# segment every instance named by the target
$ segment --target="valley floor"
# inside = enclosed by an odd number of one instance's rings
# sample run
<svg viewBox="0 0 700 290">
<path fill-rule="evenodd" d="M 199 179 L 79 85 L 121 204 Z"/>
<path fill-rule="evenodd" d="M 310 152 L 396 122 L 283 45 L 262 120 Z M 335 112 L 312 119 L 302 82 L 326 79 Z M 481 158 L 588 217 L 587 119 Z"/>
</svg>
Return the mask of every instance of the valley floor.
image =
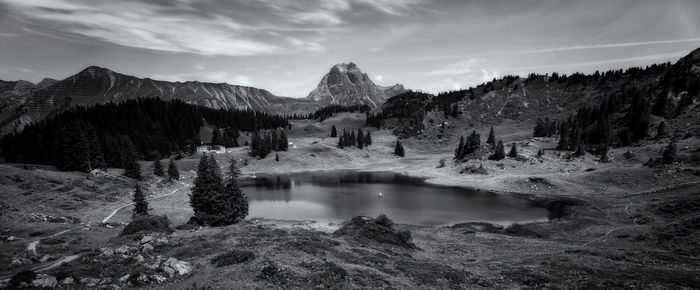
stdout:
<svg viewBox="0 0 700 290">
<path fill-rule="evenodd" d="M 459 224 L 451 227 L 396 226 L 410 231 L 417 249 L 365 241 L 316 230 L 313 222 L 267 220 L 255 218 L 227 227 L 198 229 L 179 227 L 171 234 L 152 234 L 118 235 L 131 218 L 129 190 L 132 181 L 120 178 L 118 169 L 96 175 L 54 171 L 50 168 L 0 165 L 0 221 L 2 225 L 0 259 L 0 279 L 7 279 L 21 270 L 30 269 L 58 278 L 58 287 L 74 288 L 110 285 L 164 289 L 313 288 L 533 288 L 669 288 L 700 288 L 700 234 L 700 179 L 697 168 L 676 164 L 661 170 L 640 166 L 649 154 L 659 152 L 654 144 L 641 148 L 631 148 L 634 157 L 623 158 L 624 149 L 615 149 L 612 163 L 599 163 L 596 156 L 588 155 L 579 160 L 569 160 L 560 152 L 551 149 L 541 160 L 533 155 L 540 147 L 554 148 L 554 141 L 549 139 L 524 139 L 514 135 L 524 158 L 498 161 L 480 160 L 454 165 L 451 146 L 416 140 L 405 142 L 406 158 L 392 156 L 394 138 L 388 131 L 372 131 L 374 144 L 370 148 L 338 150 L 335 146 L 336 138 L 323 138 L 327 131 L 312 124 L 299 124 L 289 139 L 295 144 L 276 161 L 273 155 L 261 160 L 250 158 L 244 148 L 216 156 L 222 166 L 231 157 L 239 159 L 244 174 L 348 169 L 397 172 L 426 178 L 436 184 L 474 187 L 541 200 L 565 212 L 564 217 L 547 222 L 516 225 L 506 228 L 476 223 Z M 175 226 L 185 223 L 191 214 L 187 195 L 198 159 L 178 160 L 183 182 L 170 184 L 149 177 L 150 204 L 155 214 L 166 214 Z M 481 164 L 489 171 L 489 175 L 459 174 L 462 167 Z M 216 266 L 212 259 L 225 252 L 231 255 L 230 261 Z M 695 148 L 700 142 L 692 137 L 681 142 L 679 148 Z M 170 270 L 181 262 L 189 263 L 191 273 Z M 66 277 L 72 277 L 72 284 L 62 284 Z M 437 169 L 440 159 L 444 159 L 446 166 Z"/>
</svg>

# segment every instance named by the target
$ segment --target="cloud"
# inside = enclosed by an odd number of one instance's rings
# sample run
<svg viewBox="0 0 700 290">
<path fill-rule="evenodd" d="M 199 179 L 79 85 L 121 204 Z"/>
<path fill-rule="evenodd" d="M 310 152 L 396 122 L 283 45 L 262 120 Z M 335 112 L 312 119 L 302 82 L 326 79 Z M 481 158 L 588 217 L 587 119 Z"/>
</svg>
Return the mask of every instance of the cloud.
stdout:
<svg viewBox="0 0 700 290">
<path fill-rule="evenodd" d="M 477 64 L 478 60 L 473 58 L 446 65 L 437 70 L 431 71 L 426 74 L 431 75 L 458 75 L 472 73 L 474 70 L 474 66 Z"/>
<path fill-rule="evenodd" d="M 374 77 L 375 81 L 380 82 L 383 80 L 383 75 L 377 75 Z"/>
<path fill-rule="evenodd" d="M 62 32 L 105 41 L 125 46 L 164 51 L 191 53 L 205 55 L 230 55 L 235 56 L 280 53 L 281 48 L 273 44 L 248 37 L 240 24 L 229 18 L 218 15 L 206 15 L 194 13 L 185 9 L 174 12 L 172 8 L 141 2 L 101 1 L 57 0 L 48 2 L 43 0 L 36 1 L 6 0 L 7 4 L 26 22 L 40 25 Z"/>
</svg>

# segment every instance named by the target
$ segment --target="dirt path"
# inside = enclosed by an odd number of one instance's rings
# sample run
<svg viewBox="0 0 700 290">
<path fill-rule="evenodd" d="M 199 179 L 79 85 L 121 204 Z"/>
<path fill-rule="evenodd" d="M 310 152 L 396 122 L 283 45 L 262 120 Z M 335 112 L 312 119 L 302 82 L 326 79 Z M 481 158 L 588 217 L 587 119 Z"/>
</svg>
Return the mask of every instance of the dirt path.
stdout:
<svg viewBox="0 0 700 290">
<path fill-rule="evenodd" d="M 183 182 L 181 182 L 177 181 L 183 186 L 178 188 L 167 194 L 162 195 L 154 197 L 147 199 L 147 201 L 150 201 L 162 198 L 173 195 L 174 194 L 183 189 L 189 188 L 191 186 Z M 120 210 L 130 206 L 134 204 L 134 202 L 130 202 L 130 203 L 124 205 L 117 208 L 111 212 L 111 214 L 106 217 L 101 221 L 103 224 L 108 222 L 113 216 L 117 214 Z"/>
</svg>

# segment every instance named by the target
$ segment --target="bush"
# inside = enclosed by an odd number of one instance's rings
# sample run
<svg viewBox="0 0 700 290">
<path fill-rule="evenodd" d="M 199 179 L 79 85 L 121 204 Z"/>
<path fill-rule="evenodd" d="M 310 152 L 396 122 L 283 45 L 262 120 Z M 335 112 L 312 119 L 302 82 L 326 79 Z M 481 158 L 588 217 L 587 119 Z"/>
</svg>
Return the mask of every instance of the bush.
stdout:
<svg viewBox="0 0 700 290">
<path fill-rule="evenodd" d="M 138 216 L 133 218 L 131 222 L 123 229 L 122 235 L 127 235 L 136 233 L 141 232 L 165 232 L 170 233 L 174 231 L 170 226 L 170 222 L 166 216 Z"/>
<path fill-rule="evenodd" d="M 9 281 L 9 285 L 15 287 L 19 288 L 19 287 L 22 282 L 29 283 L 31 284 L 32 281 L 37 275 L 38 274 L 31 270 L 23 270 L 14 275 Z"/>
<path fill-rule="evenodd" d="M 235 249 L 229 252 L 219 255 L 211 259 L 211 263 L 217 267 L 221 267 L 230 265 L 234 264 L 243 263 L 254 259 L 255 255 L 253 252 L 245 250 L 237 250 Z"/>
<path fill-rule="evenodd" d="M 393 228 L 394 222 L 386 215 L 382 213 L 375 218 L 374 222 L 378 224 L 389 228 Z"/>
</svg>

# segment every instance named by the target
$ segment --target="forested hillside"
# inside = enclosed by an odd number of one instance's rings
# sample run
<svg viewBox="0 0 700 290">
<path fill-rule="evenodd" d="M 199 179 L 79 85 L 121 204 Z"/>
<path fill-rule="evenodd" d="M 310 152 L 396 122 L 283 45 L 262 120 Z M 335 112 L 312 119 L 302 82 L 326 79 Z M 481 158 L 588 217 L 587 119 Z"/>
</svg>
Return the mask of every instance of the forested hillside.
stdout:
<svg viewBox="0 0 700 290">
<path fill-rule="evenodd" d="M 566 121 L 565 130 L 579 129 L 588 141 L 598 142 L 592 127 L 610 125 L 610 142 L 624 145 L 649 135 L 651 130 L 649 120 L 651 114 L 663 118 L 674 118 L 694 108 L 700 94 L 700 49 L 674 63 L 655 64 L 644 68 L 632 68 L 585 74 L 578 73 L 567 75 L 555 73 L 543 75 L 531 74 L 527 77 L 507 76 L 464 90 L 446 92 L 435 95 L 426 94 L 418 95 L 412 92 L 401 94 L 389 99 L 383 107 L 384 113 L 370 117 L 370 123 L 376 126 L 384 119 L 399 118 L 394 132 L 405 137 L 416 136 L 432 122 L 454 120 L 473 126 L 499 123 L 503 120 L 510 119 L 535 124 L 536 120 L 548 118 L 556 122 L 555 133 L 562 122 Z M 410 111 L 408 115 L 386 113 Z M 405 104 L 423 104 L 409 109 Z"/>
<path fill-rule="evenodd" d="M 134 155 L 139 159 L 154 159 L 174 154 L 194 152 L 196 146 L 207 140 L 199 140 L 199 128 L 206 124 L 213 125 L 236 136 L 239 131 L 254 131 L 260 129 L 272 129 L 288 126 L 287 119 L 280 116 L 251 111 L 215 109 L 187 104 L 179 100 L 166 101 L 159 99 L 138 99 L 116 104 L 110 103 L 88 107 L 77 107 L 50 118 L 34 123 L 18 133 L 10 133 L 2 139 L 2 153 L 7 162 L 55 165 L 61 169 L 86 171 L 94 168 L 113 167 L 122 167 L 124 155 Z"/>
</svg>

